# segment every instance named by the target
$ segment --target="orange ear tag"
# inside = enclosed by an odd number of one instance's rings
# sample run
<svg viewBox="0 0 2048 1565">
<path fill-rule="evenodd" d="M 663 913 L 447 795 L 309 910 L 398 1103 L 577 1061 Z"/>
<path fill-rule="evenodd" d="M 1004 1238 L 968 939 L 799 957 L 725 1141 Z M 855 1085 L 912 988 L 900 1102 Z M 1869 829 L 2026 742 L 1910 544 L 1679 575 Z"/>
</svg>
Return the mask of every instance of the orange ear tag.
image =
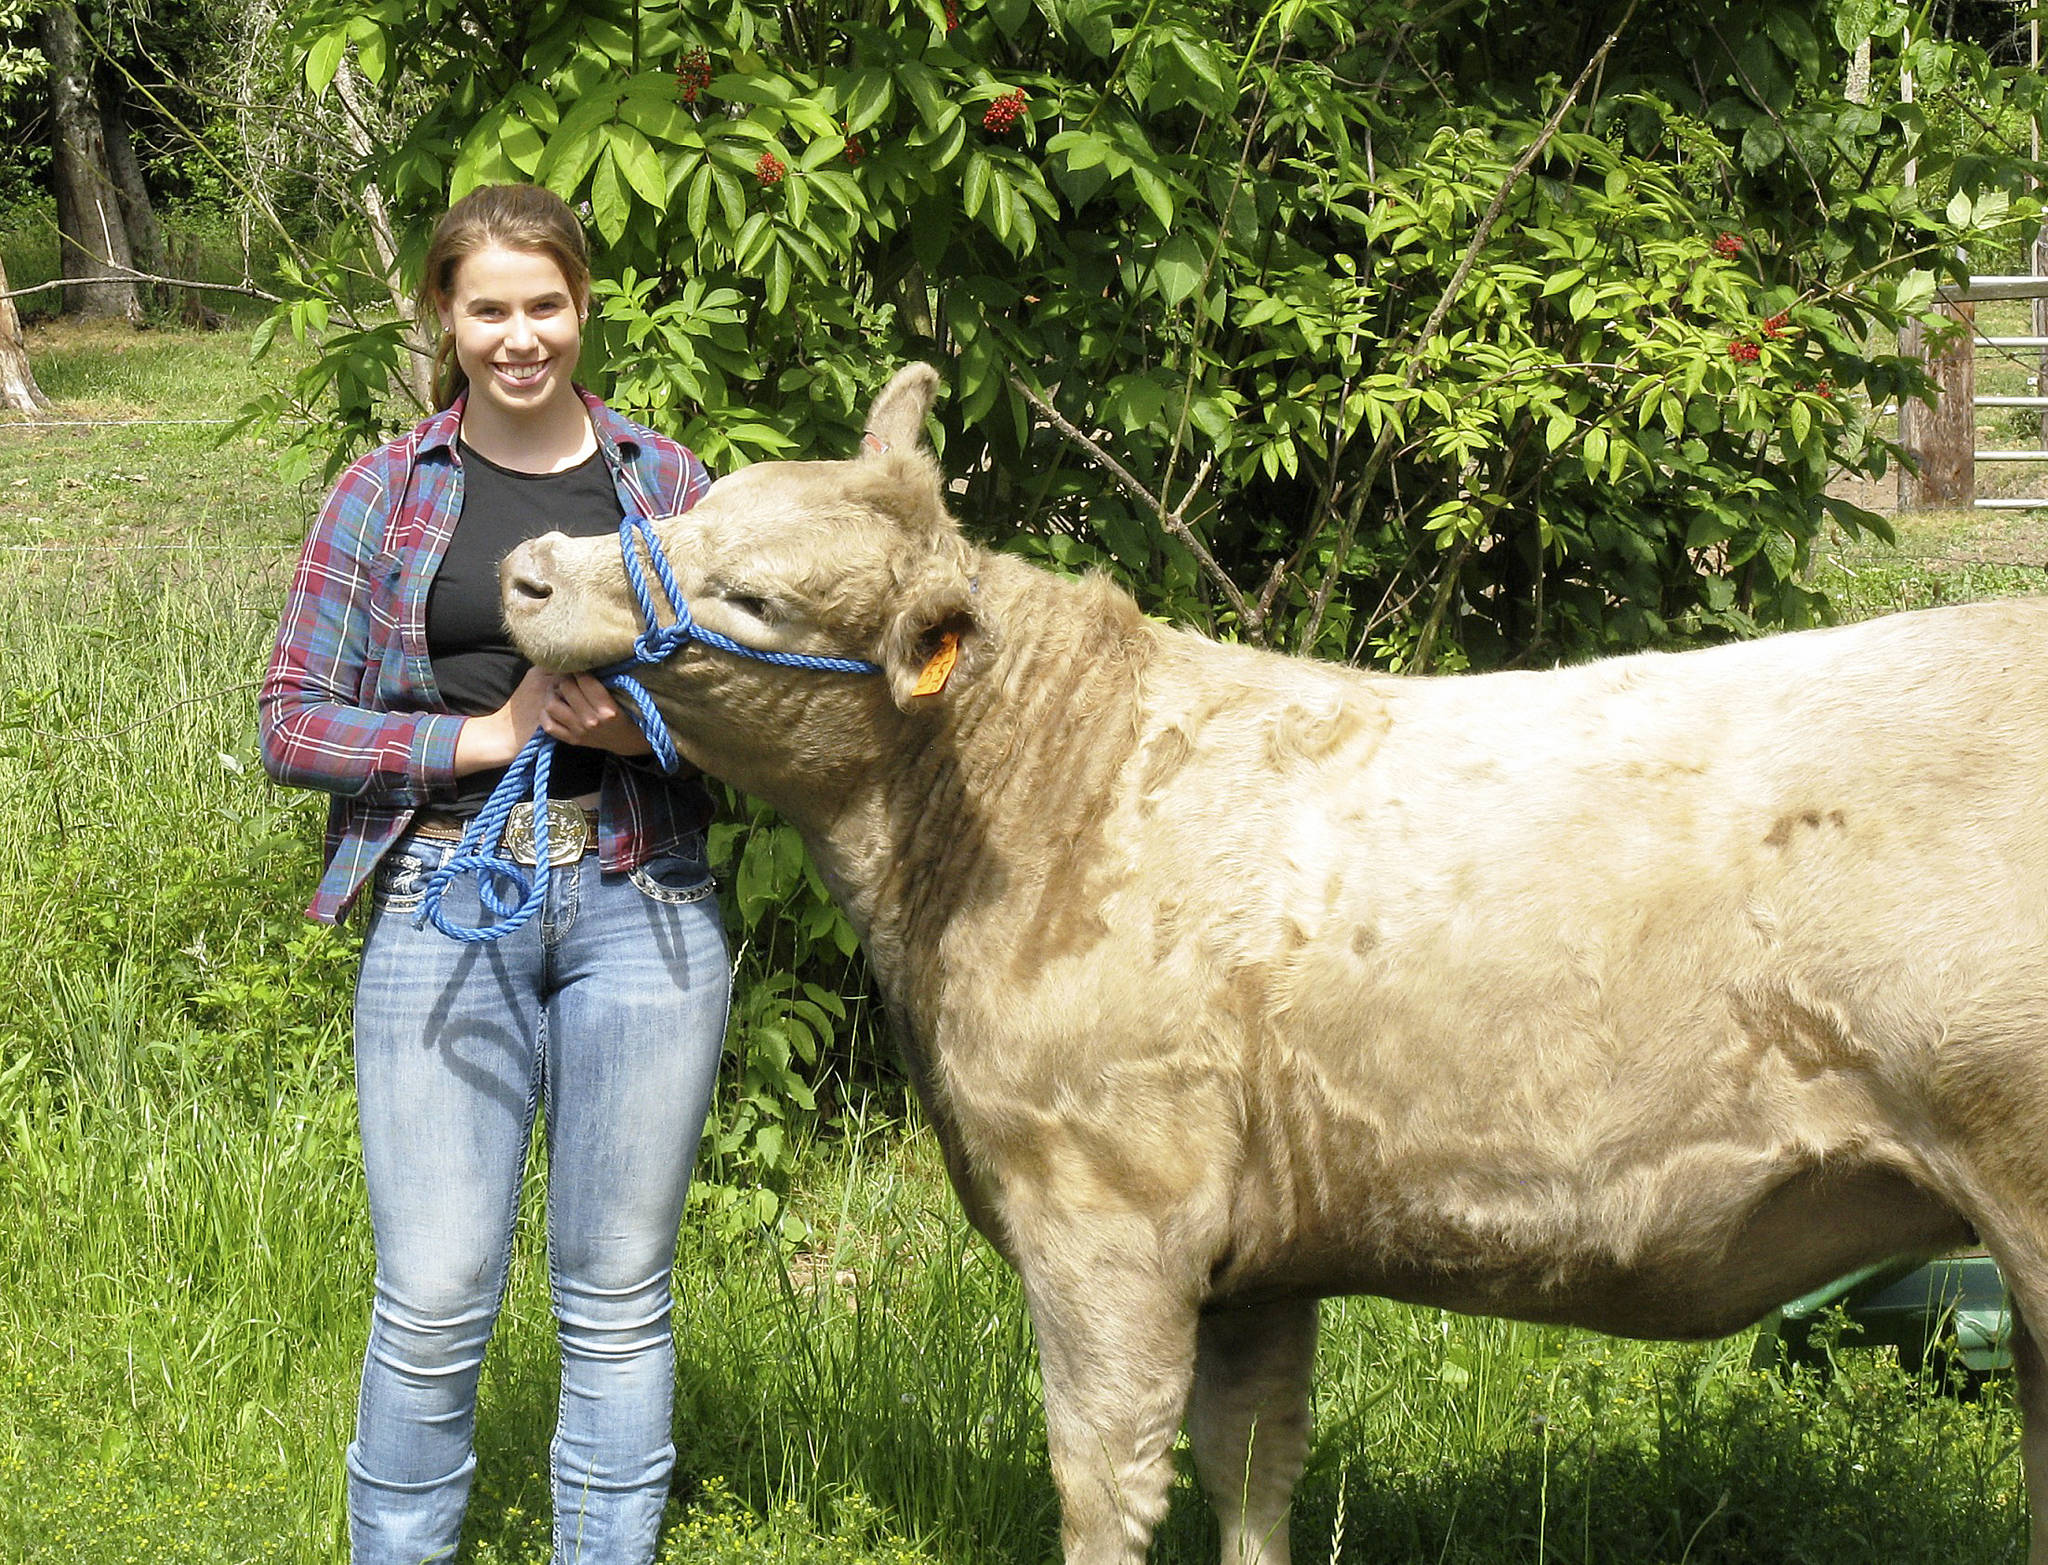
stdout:
<svg viewBox="0 0 2048 1565">
<path fill-rule="evenodd" d="M 940 644 L 922 670 L 911 694 L 915 696 L 933 695 L 943 690 L 958 660 L 959 648 L 959 633 L 949 631 L 942 636 Z"/>
</svg>

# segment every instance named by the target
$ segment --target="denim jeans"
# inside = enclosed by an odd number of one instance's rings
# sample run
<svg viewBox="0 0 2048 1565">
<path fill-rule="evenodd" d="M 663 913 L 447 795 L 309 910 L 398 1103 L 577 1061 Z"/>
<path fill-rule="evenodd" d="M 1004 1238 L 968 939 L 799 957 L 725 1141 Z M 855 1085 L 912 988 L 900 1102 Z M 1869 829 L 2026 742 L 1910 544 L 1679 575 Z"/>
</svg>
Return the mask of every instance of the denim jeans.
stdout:
<svg viewBox="0 0 2048 1565">
<path fill-rule="evenodd" d="M 651 1560 L 674 1461 L 670 1277 L 685 1193 L 720 1058 L 729 987 L 726 948 L 700 838 L 628 875 L 600 873 L 595 855 L 554 871 L 544 911 L 500 942 L 464 944 L 412 923 L 425 879 L 451 845 L 402 840 L 379 869 L 356 994 L 355 1041 L 359 1115 L 376 1252 L 375 1295 L 354 1439 L 347 1452 L 349 1521 L 354 1565 L 408 1565 L 453 1560 L 475 1464 L 472 1442 L 478 1373 L 501 1299 L 534 1111 L 546 1111 L 548 1261 L 563 1364 L 552 1456 L 555 1565 L 620 1565 Z M 451 886 L 444 907 L 463 922 L 485 922 L 471 877 Z"/>
</svg>

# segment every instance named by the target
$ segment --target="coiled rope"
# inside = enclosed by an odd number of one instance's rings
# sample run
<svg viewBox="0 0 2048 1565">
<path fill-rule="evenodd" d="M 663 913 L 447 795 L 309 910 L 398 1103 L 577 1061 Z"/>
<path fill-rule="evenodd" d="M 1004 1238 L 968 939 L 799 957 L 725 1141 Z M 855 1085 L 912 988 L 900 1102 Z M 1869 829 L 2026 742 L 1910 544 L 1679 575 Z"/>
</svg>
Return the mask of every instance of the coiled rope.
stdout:
<svg viewBox="0 0 2048 1565">
<path fill-rule="evenodd" d="M 481 811 L 471 819 L 459 844 L 428 880 L 415 929 L 430 922 L 445 936 L 468 943 L 498 940 L 524 925 L 544 905 L 550 877 L 549 775 L 556 741 L 544 731 L 536 731 L 509 767 Z M 649 519 L 629 511 L 621 520 L 618 536 L 625 569 L 645 626 L 629 658 L 595 671 L 595 676 L 624 701 L 663 770 L 674 774 L 683 762 L 652 699 L 633 671 L 665 660 L 691 641 L 766 663 L 824 673 L 879 674 L 881 666 L 864 660 L 773 651 L 752 647 L 696 624 Z M 494 921 L 478 927 L 456 923 L 442 911 L 444 891 L 459 875 L 477 875 L 479 899 Z M 514 806 L 531 801 L 533 867 L 506 858 L 499 843 Z M 665 626 L 642 557 L 643 550 L 674 619 Z"/>
</svg>

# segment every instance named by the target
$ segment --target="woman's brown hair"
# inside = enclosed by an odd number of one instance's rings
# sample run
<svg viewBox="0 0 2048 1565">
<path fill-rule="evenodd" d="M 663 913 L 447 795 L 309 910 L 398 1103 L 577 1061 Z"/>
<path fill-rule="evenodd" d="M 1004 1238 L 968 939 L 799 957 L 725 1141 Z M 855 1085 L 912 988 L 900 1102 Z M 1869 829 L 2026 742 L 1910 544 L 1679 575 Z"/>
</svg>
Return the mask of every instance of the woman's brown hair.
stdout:
<svg viewBox="0 0 2048 1565">
<path fill-rule="evenodd" d="M 588 308 L 590 271 L 582 226 L 571 208 L 552 191 L 533 185 L 496 185 L 477 188 L 453 204 L 437 226 L 427 252 L 419 293 L 419 316 L 431 320 L 451 304 L 456 270 L 466 257 L 491 247 L 548 256 L 561 272 L 580 314 Z M 467 379 L 456 360 L 453 333 L 442 331 L 433 366 L 433 388 L 437 406 L 446 408 L 467 388 Z"/>
</svg>

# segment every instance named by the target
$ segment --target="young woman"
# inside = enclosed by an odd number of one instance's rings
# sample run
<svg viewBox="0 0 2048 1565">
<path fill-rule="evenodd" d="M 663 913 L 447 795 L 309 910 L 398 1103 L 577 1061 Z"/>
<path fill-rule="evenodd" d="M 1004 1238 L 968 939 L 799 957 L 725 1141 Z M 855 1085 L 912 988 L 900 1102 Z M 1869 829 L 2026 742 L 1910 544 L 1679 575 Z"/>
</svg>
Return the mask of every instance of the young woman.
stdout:
<svg viewBox="0 0 2048 1565">
<path fill-rule="evenodd" d="M 596 680 L 529 669 L 507 643 L 498 608 L 497 563 L 519 541 L 544 532 L 613 533 L 626 506 L 655 518 L 688 509 L 709 483 L 689 451 L 615 414 L 573 384 L 590 285 L 582 234 L 573 213 L 551 192 L 512 185 L 476 190 L 447 212 L 428 251 L 420 299 L 441 321 L 442 412 L 354 464 L 338 482 L 304 548 L 260 699 L 265 765 L 276 780 L 332 793 L 325 872 L 309 914 L 334 921 L 367 886 L 371 902 L 354 1012 L 358 1104 L 376 1255 L 374 1306 L 346 1478 L 355 1565 L 452 1560 L 474 1467 L 472 1436 L 478 1374 L 504 1286 L 524 1163 L 537 1107 L 545 1113 L 549 1269 L 563 1363 L 552 1459 L 556 1564 L 651 1560 L 673 1463 L 670 1275 L 686 1187 L 720 1055 L 728 992 L 727 953 L 701 843 L 708 805 L 700 782 L 663 776 L 640 733 Z M 552 764 L 554 871 L 543 912 L 499 942 L 464 945 L 413 923 L 426 881 L 536 727 L 562 741 Z M 468 923 L 490 922 L 469 880 L 452 885 L 443 907 Z"/>
</svg>

